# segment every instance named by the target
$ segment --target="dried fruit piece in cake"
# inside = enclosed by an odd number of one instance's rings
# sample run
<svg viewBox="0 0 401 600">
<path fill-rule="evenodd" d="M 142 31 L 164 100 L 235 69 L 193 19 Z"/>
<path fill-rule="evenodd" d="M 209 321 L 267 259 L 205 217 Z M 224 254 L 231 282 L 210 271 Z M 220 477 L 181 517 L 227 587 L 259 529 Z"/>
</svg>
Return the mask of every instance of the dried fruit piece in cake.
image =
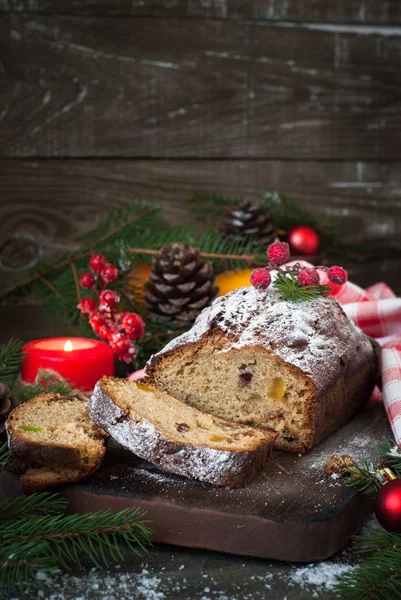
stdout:
<svg viewBox="0 0 401 600">
<path fill-rule="evenodd" d="M 276 434 L 271 431 L 265 431 L 227 422 L 211 415 L 200 412 L 162 391 L 127 380 L 104 377 L 97 384 L 89 404 L 89 416 L 111 435 L 120 444 L 137 455 L 159 466 L 167 471 L 222 486 L 243 487 L 259 473 L 269 455 Z"/>
<path fill-rule="evenodd" d="M 44 393 L 17 407 L 9 416 L 6 424 L 9 446 L 16 456 L 23 460 L 29 468 L 21 478 L 21 486 L 24 492 L 38 491 L 61 483 L 80 480 L 93 472 L 100 466 L 104 455 L 107 434 L 91 420 L 86 413 L 87 403 L 86 399 L 64 397 L 54 393 Z"/>
</svg>

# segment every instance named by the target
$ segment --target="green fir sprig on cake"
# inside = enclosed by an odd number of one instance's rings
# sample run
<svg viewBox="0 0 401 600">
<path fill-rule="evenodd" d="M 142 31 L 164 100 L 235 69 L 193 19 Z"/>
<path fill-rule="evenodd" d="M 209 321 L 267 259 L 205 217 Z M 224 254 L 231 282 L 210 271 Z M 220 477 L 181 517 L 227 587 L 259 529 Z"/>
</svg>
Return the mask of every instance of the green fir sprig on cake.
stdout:
<svg viewBox="0 0 401 600">
<path fill-rule="evenodd" d="M 290 302 L 312 301 L 320 296 L 327 297 L 332 291 L 331 286 L 321 284 L 318 269 L 326 272 L 329 282 L 338 286 L 344 285 L 348 278 L 347 272 L 341 267 L 335 266 L 329 268 L 322 266 L 316 267 L 304 267 L 299 263 L 283 266 L 290 258 L 290 252 L 289 245 L 284 242 L 276 242 L 269 245 L 266 252 L 268 261 L 267 266 L 255 269 L 251 274 L 250 281 L 252 286 L 257 290 L 264 291 L 271 285 L 281 299 Z M 276 272 L 273 279 L 271 275 L 272 270 Z"/>
</svg>

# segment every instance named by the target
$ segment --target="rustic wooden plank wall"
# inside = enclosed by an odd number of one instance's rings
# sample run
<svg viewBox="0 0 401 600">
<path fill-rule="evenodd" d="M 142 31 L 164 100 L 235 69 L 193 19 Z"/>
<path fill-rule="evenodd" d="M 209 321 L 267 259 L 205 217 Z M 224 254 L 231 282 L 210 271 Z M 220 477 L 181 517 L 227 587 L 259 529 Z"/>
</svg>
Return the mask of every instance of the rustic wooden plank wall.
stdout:
<svg viewBox="0 0 401 600">
<path fill-rule="evenodd" d="M 0 0 L 0 263 L 5 240 L 14 233 L 26 233 L 44 246 L 56 247 L 72 243 L 92 227 L 98 215 L 136 196 L 160 202 L 170 219 L 186 220 L 183 200 L 190 191 L 201 188 L 256 197 L 260 189 L 277 186 L 310 209 L 324 208 L 343 221 L 342 234 L 357 240 L 398 242 L 401 234 L 401 133 L 401 3 L 397 0 L 113 0 Z"/>
</svg>

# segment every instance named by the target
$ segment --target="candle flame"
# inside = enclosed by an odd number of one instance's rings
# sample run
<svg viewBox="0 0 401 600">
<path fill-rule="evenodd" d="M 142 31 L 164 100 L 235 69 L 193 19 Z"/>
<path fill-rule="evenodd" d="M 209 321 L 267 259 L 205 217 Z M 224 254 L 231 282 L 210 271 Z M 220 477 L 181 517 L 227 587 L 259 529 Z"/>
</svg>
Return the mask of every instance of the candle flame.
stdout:
<svg viewBox="0 0 401 600">
<path fill-rule="evenodd" d="M 69 340 L 65 343 L 64 347 L 64 351 L 69 352 L 73 350 L 72 342 Z"/>
</svg>

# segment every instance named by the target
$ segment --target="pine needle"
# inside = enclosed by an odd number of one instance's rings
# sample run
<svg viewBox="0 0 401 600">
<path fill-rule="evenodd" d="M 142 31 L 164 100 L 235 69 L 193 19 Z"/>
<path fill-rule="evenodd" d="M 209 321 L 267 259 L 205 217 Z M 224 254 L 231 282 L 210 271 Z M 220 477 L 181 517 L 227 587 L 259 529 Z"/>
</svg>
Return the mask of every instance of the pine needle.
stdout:
<svg viewBox="0 0 401 600">
<path fill-rule="evenodd" d="M 292 302 L 310 301 L 320 296 L 328 296 L 331 292 L 331 287 L 323 285 L 309 286 L 302 286 L 295 277 L 294 273 L 290 270 L 286 270 L 284 271 L 278 271 L 275 279 L 272 285 L 278 293 L 279 296 L 284 300 Z"/>
<path fill-rule="evenodd" d="M 2 347 L 0 351 L 0 382 L 11 388 L 19 374 L 22 362 L 22 348 L 23 344 L 20 340 L 12 339 Z"/>
<path fill-rule="evenodd" d="M 98 567 L 106 567 L 113 562 L 123 560 L 122 544 L 137 554 L 148 549 L 150 545 L 149 537 L 151 532 L 138 510 L 129 509 L 113 514 L 108 511 L 78 515 L 59 514 L 64 507 L 62 501 L 57 502 L 56 497 L 44 494 L 34 494 L 26 501 L 27 515 L 23 518 L 21 513 L 8 520 L 0 522 L 0 581 L 12 589 L 33 576 L 33 570 L 42 569 L 42 564 L 47 569 L 59 567 L 68 570 L 75 565 L 81 566 L 85 558 Z M 23 507 L 24 498 L 10 504 L 11 509 Z M 1 507 L 7 511 L 7 506 Z"/>
<path fill-rule="evenodd" d="M 354 537 L 355 541 L 361 546 L 357 551 L 358 553 L 371 554 L 359 566 L 340 575 L 334 590 L 344 598 L 357 598 L 363 600 L 393 600 L 401 597 L 401 535 L 388 532 L 381 528 L 372 530 L 368 535 Z"/>
<path fill-rule="evenodd" d="M 364 460 L 362 463 L 348 470 L 344 474 L 344 480 L 347 486 L 354 487 L 361 492 L 367 494 L 376 493 L 380 487 L 379 483 L 373 472 L 373 466 L 367 464 Z"/>
<path fill-rule="evenodd" d="M 46 382 L 46 384 L 31 384 L 23 385 L 16 383 L 10 386 L 10 393 L 21 403 L 25 402 L 30 399 L 44 392 L 58 394 L 65 396 L 70 395 L 74 385 L 66 381 L 57 381 L 55 382 Z"/>
</svg>

